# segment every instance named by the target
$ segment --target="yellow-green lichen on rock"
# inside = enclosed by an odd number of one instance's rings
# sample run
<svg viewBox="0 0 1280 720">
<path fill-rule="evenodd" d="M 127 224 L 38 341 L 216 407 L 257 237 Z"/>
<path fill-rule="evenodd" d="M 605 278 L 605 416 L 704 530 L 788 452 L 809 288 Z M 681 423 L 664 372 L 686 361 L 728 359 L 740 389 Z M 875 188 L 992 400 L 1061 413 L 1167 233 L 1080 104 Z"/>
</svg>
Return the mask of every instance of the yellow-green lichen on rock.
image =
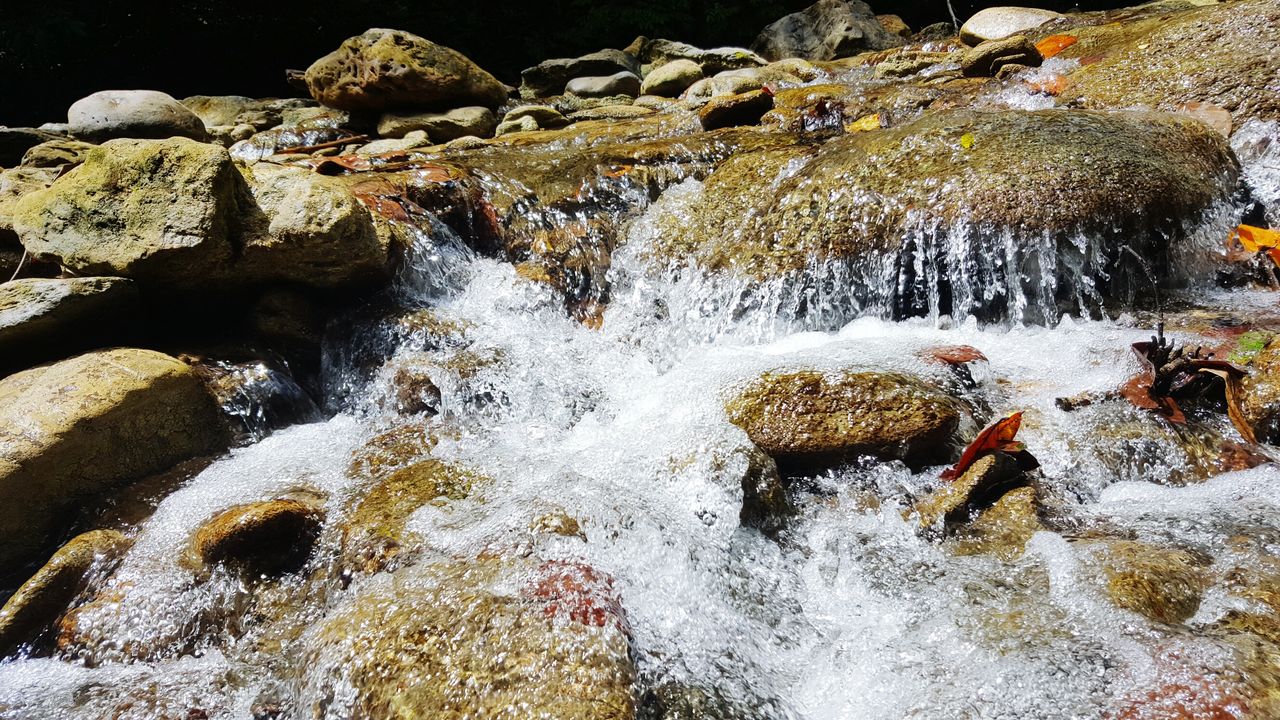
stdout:
<svg viewBox="0 0 1280 720">
<path fill-rule="evenodd" d="M 164 470 L 187 458 L 217 450 L 226 443 L 226 431 L 216 406 L 193 369 L 179 360 L 155 351 L 121 348 L 87 353 L 73 358 L 19 372 L 0 381 L 0 534 L 7 538 L 0 546 L 0 567 L 8 569 L 30 558 L 65 519 L 64 510 L 113 486 Z"/>
<path fill-rule="evenodd" d="M 863 455 L 902 460 L 914 466 L 947 457 L 962 415 L 959 403 L 923 380 L 902 374 L 878 372 L 849 372 L 826 374 L 816 371 L 766 373 L 751 383 L 725 405 L 729 420 L 743 429 L 751 440 L 784 467 L 805 470 L 821 469 Z"/>
</svg>

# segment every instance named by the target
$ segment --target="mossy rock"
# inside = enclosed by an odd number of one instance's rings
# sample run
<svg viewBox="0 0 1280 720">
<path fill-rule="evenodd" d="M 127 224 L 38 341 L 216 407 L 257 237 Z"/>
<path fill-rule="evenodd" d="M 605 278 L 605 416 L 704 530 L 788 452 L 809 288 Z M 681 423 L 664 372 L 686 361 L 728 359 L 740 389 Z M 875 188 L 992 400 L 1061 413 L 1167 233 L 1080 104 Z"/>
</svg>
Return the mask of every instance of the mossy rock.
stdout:
<svg viewBox="0 0 1280 720">
<path fill-rule="evenodd" d="M 1069 75 L 1070 84 L 1059 97 L 1059 103 L 1106 108 L 1152 107 L 1171 110 L 1188 103 L 1209 103 L 1229 110 L 1237 126 L 1249 119 L 1280 119 L 1280 99 L 1275 78 L 1280 77 L 1280 58 L 1274 50 L 1280 43 L 1280 4 L 1274 0 L 1241 0 L 1115 25 L 1108 25 L 1080 33 L 1088 38 L 1062 54 L 1066 59 L 1093 55 L 1096 62 L 1087 63 Z"/>
<path fill-rule="evenodd" d="M 606 578 L 584 566 L 579 573 L 548 563 L 537 569 L 525 561 L 482 558 L 401 570 L 386 582 L 370 586 L 328 616 L 305 638 L 305 714 L 335 714 L 359 720 L 381 720 L 491 718 L 557 718 L 563 720 L 630 720 L 636 716 L 631 691 L 634 674 L 624 619 Z"/>
<path fill-rule="evenodd" d="M 1149 282 L 1120 248 L 1134 246 L 1159 273 L 1170 265 L 1169 253 L 1185 236 L 1185 226 L 1235 190 L 1240 168 L 1222 136 L 1192 118 L 1156 113 L 1107 113 L 1080 111 L 957 110 L 931 113 L 906 125 L 836 137 L 816 150 L 796 147 L 739 154 L 720 166 L 685 210 L 661 220 L 672 224 L 649 252 L 658 262 L 722 273 L 749 283 L 780 282 L 801 301 L 806 290 L 830 295 L 859 313 L 905 316 L 933 311 L 991 319 L 1056 320 L 1060 312 L 1075 312 Z M 1082 235 L 1097 245 L 1082 251 Z"/>
<path fill-rule="evenodd" d="M 477 105 L 494 108 L 506 101 L 509 94 L 503 84 L 460 53 L 407 32 L 376 28 L 344 41 L 339 49 L 319 59 L 307 69 L 305 79 L 313 97 L 326 106 L 351 111 L 440 110 L 469 105 Z"/>
<path fill-rule="evenodd" d="M 434 459 L 426 459 L 392 472 L 380 480 L 359 500 L 350 514 L 342 523 L 342 557 L 347 567 L 371 573 L 401 564 L 412 558 L 421 540 L 405 528 L 412 512 L 428 504 L 443 508 L 454 502 L 472 498 L 473 491 L 487 483 L 486 479 L 468 470 Z"/>
<path fill-rule="evenodd" d="M 1280 444 L 1280 338 L 1272 340 L 1253 358 L 1249 368 L 1249 373 L 1241 382 L 1242 397 L 1240 409 L 1259 441 L 1272 444 Z"/>
<path fill-rule="evenodd" d="M 725 405 L 730 421 L 744 429 L 751 440 L 778 462 L 783 471 L 817 471 L 863 455 L 902 460 L 916 466 L 947 457 L 961 418 L 961 408 L 956 401 L 921 379 L 900 374 L 876 372 L 850 372 L 827 374 L 815 371 L 765 373 Z"/>
<path fill-rule="evenodd" d="M 993 452 L 979 458 L 957 479 L 947 482 L 915 503 L 908 514 L 917 516 L 921 529 L 945 534 L 994 512 L 984 525 L 971 528 L 975 536 L 998 531 L 1001 520 L 1025 519 L 1022 502 L 1026 499 L 1026 495 L 1013 495 L 1017 486 L 1027 481 L 1015 457 L 1003 452 Z M 1035 494 L 1032 490 L 1030 498 L 1034 518 Z M 1009 502 L 996 508 L 1009 495 Z"/>
</svg>

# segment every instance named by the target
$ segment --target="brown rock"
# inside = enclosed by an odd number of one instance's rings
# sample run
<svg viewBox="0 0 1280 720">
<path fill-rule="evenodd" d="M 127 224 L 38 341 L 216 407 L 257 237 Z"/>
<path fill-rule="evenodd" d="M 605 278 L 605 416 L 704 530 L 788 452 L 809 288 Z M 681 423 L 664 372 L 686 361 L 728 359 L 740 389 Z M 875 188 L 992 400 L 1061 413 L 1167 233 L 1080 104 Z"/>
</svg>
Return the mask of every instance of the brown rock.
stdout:
<svg viewBox="0 0 1280 720">
<path fill-rule="evenodd" d="M 756 90 L 750 92 L 724 97 L 711 98 L 699 111 L 699 120 L 705 131 L 728 127 L 759 124 L 763 115 L 773 108 L 773 95 L 763 90 Z"/>
</svg>

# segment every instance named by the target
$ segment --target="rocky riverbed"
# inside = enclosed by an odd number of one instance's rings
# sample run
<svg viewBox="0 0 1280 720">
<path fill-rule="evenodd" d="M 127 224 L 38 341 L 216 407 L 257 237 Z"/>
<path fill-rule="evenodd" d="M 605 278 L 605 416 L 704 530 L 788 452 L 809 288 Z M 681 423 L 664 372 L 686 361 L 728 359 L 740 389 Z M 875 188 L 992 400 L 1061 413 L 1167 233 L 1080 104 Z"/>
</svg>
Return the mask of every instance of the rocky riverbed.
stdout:
<svg viewBox="0 0 1280 720">
<path fill-rule="evenodd" d="M 732 47 L 704 49 L 660 37 L 536 65 L 508 85 L 451 48 L 401 30 L 370 29 L 288 78 L 308 98 L 174 97 L 152 90 L 104 90 L 74 103 L 65 122 L 0 130 L 0 280 L 0 371 L 0 718 L 615 718 L 631 720 L 885 718 L 1280 718 L 1280 213 L 1280 0 L 1167 0 L 1102 13 L 990 8 L 963 23 L 914 29 L 857 1 L 823 0 Z"/>
</svg>

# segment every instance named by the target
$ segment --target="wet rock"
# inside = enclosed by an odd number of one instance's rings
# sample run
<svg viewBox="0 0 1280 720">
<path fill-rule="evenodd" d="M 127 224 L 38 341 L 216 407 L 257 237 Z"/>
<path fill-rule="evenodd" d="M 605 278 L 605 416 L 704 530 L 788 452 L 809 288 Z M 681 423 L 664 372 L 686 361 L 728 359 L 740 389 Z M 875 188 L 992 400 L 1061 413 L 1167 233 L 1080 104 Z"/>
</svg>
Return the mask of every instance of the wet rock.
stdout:
<svg viewBox="0 0 1280 720">
<path fill-rule="evenodd" d="M 638 75 L 628 71 L 624 71 L 608 76 L 591 76 L 574 78 L 568 82 L 565 88 L 566 93 L 580 97 L 597 98 L 603 97 L 626 96 L 633 98 L 640 94 L 641 86 L 641 81 Z"/>
<path fill-rule="evenodd" d="M 773 95 L 760 90 L 724 97 L 713 98 L 704 105 L 698 113 L 699 121 L 704 129 L 711 130 L 722 128 L 758 124 L 763 115 L 773 108 Z"/>
<path fill-rule="evenodd" d="M 42 143 L 62 139 L 58 134 L 32 128 L 12 128 L 0 126 L 0 168 L 10 168 L 19 164 L 27 151 L 31 148 Z"/>
<path fill-rule="evenodd" d="M 23 371 L 0 380 L 0 528 L 7 540 L 0 548 L 0 566 L 8 570 L 32 556 L 64 519 L 63 509 L 109 488 L 167 468 L 190 457 L 211 452 L 224 445 L 227 439 L 216 408 L 197 375 L 185 364 L 169 356 L 149 350 L 115 349 L 87 353 L 67 360 Z"/>
<path fill-rule="evenodd" d="M 602 573 L 579 563 L 556 562 L 535 566 L 528 561 L 485 558 L 401 570 L 389 583 L 372 584 L 331 613 L 304 641 L 304 661 L 311 669 L 302 692 L 306 714 L 334 713 L 357 720 L 403 720 L 426 717 L 451 720 L 473 717 L 541 717 L 571 720 L 631 720 L 636 716 L 630 691 L 634 676 L 623 611 L 611 580 Z M 511 582 L 524 587 L 512 593 Z"/>
<path fill-rule="evenodd" d="M 963 53 L 960 62 L 962 74 L 968 77 L 991 76 L 996 75 L 1002 68 L 1012 65 L 1019 65 L 1025 67 L 1038 67 L 1043 59 L 1039 51 L 1033 43 L 1024 36 L 1016 35 L 1004 39 L 984 42 Z"/>
<path fill-rule="evenodd" d="M 802 78 L 786 69 L 785 63 L 779 62 L 764 67 L 725 71 L 708 78 L 696 82 L 685 91 L 684 98 L 691 99 L 735 95 L 761 89 L 767 85 L 777 86 L 782 85 L 798 85 L 803 82 Z"/>
<path fill-rule="evenodd" d="M 961 26 L 960 35 L 962 41 L 972 46 L 984 42 L 1001 39 L 1017 34 L 1032 30 L 1052 20 L 1062 17 L 1059 13 L 1035 8 L 1011 7 L 994 7 L 982 10 L 971 17 Z"/>
<path fill-rule="evenodd" d="M 565 58 L 548 60 L 521 72 L 520 96 L 525 99 L 548 97 L 561 94 L 569 81 L 578 78 L 594 76 L 609 76 L 625 72 L 639 74 L 640 67 L 635 57 L 623 51 L 608 49 L 575 58 Z"/>
<path fill-rule="evenodd" d="M 94 575 L 103 576 L 109 573 L 131 546 L 133 542 L 115 530 L 96 530 L 77 535 L 61 548 L 7 600 L 0 612 L 0 655 L 7 655 L 23 643 L 28 642 L 51 627 L 85 589 Z"/>
<path fill-rule="evenodd" d="M 162 92 L 147 90 L 99 91 L 73 103 L 68 111 L 69 131 L 76 138 L 93 142 L 101 142 L 116 138 L 160 139 L 174 137 L 184 137 L 202 141 L 208 139 L 205 126 L 196 115 L 172 97 Z"/>
<path fill-rule="evenodd" d="M 75 166 L 82 163 L 88 151 L 94 148 L 93 144 L 66 138 L 59 138 L 30 147 L 22 157 L 22 163 L 23 167 L 44 168 L 59 168 L 65 166 Z"/>
<path fill-rule="evenodd" d="M 874 72 L 878 77 L 903 77 L 914 74 L 943 63 L 953 62 L 955 57 L 951 53 L 929 52 L 905 52 L 876 65 Z"/>
<path fill-rule="evenodd" d="M 874 372 L 850 372 L 828 375 L 813 370 L 778 374 L 764 374 L 725 405 L 730 421 L 744 429 L 751 440 L 779 463 L 783 470 L 817 471 L 866 454 L 883 459 L 901 459 L 914 467 L 946 457 L 962 416 L 957 402 L 923 381 L 906 375 Z"/>
<path fill-rule="evenodd" d="M 379 135 L 385 138 L 400 138 L 413 131 L 425 131 L 432 142 L 438 144 L 469 135 L 480 137 L 491 137 L 497 124 L 495 114 L 488 108 L 480 106 L 473 106 L 454 109 L 444 113 L 402 114 L 384 114 L 379 121 L 377 130 Z"/>
<path fill-rule="evenodd" d="M 820 0 L 804 10 L 784 17 L 763 29 L 752 45 L 752 50 L 769 60 L 796 57 L 812 60 L 828 60 L 855 55 L 862 52 L 888 49 L 902 45 L 904 41 L 901 37 L 886 30 L 866 3 L 859 0 Z"/>
<path fill-rule="evenodd" d="M 1096 56 L 1069 76 L 1070 82 L 1058 98 L 1060 103 L 1087 107 L 1110 108 L 1154 107 L 1173 111 L 1189 103 L 1204 103 L 1227 109 L 1238 126 L 1250 119 L 1280 119 L 1280 94 L 1275 92 L 1275 78 L 1280 76 L 1280 57 L 1271 50 L 1280 43 L 1280 5 L 1272 0 L 1244 0 L 1240 2 L 1217 4 L 1168 16 L 1159 16 L 1133 26 L 1104 26 L 1091 42 L 1082 41 L 1062 55 L 1074 58 L 1086 53 Z"/>
<path fill-rule="evenodd" d="M 993 555 L 1003 560 L 1013 560 L 1023 553 L 1026 544 L 1036 532 L 1046 529 L 1040 518 L 1040 506 L 1035 487 L 1018 487 L 1006 493 L 968 525 L 958 530 L 954 547 L 955 552 L 960 555 L 973 555 L 980 554 Z"/>
<path fill-rule="evenodd" d="M 641 89 L 641 94 L 668 97 L 676 97 L 695 82 L 703 78 L 703 73 L 701 67 L 690 59 L 679 59 L 654 68 L 645 76 Z"/>
<path fill-rule="evenodd" d="M 560 112 L 550 105 L 524 105 L 513 108 L 504 115 L 504 122 L 514 122 L 526 117 L 532 118 L 536 124 L 536 128 L 556 128 L 565 126 L 569 122 Z"/>
<path fill-rule="evenodd" d="M 1181 623 L 1193 616 L 1199 607 L 1203 593 L 1209 588 L 1210 580 L 1204 560 L 1184 550 L 1166 548 L 1133 541 L 1117 540 L 1105 543 L 1098 551 L 1097 561 L 1102 564 L 1109 596 L 1118 607 L 1137 612 L 1155 621 L 1171 624 Z"/>
<path fill-rule="evenodd" d="M 502 83 L 458 52 L 407 32 L 387 29 L 372 29 L 348 39 L 335 51 L 318 60 L 307 69 L 305 79 L 313 97 L 326 106 L 353 111 L 439 110 L 451 107 L 478 105 L 494 108 L 506 101 L 509 92 Z"/>
<path fill-rule="evenodd" d="M 990 507 L 1008 491 L 1025 481 L 1017 460 L 1006 453 L 998 452 L 986 455 L 975 462 L 959 478 L 944 485 L 915 503 L 910 512 L 919 518 L 921 527 L 928 530 L 940 530 L 945 533 L 972 520 L 985 509 Z"/>
<path fill-rule="evenodd" d="M 462 468 L 429 458 L 396 470 L 380 480 L 365 494 L 342 524 L 342 559 L 345 567 L 368 573 L 396 567 L 412 559 L 423 541 L 405 527 L 412 512 L 427 505 L 445 509 L 450 503 L 470 498 L 477 487 L 487 483 L 486 479 Z"/>
<path fill-rule="evenodd" d="M 535 533 L 582 539 L 587 540 L 578 520 L 561 509 L 557 509 L 539 516 L 529 523 L 529 530 Z"/>
<path fill-rule="evenodd" d="M 1274 339 L 1250 362 L 1249 373 L 1241 382 L 1242 398 L 1240 405 L 1243 414 L 1259 441 L 1271 444 L 1280 444 L 1280 339 Z"/>
<path fill-rule="evenodd" d="M 114 275 L 167 284 L 196 280 L 229 262 L 235 252 L 233 239 L 242 181 L 225 149 L 181 138 L 165 140 L 115 139 L 87 152 L 84 163 L 60 179 L 52 187 L 26 194 L 13 209 L 14 227 L 28 250 L 37 257 L 48 257 L 81 274 Z"/>
<path fill-rule="evenodd" d="M 11 370 L 55 357 L 60 353 L 86 349 L 96 344 L 120 339 L 125 334 L 126 322 L 137 304 L 137 293 L 132 281 L 120 278 L 89 277 L 85 278 L 50 279 L 34 278 L 16 280 L 0 284 L 0 371 Z"/>
<path fill-rule="evenodd" d="M 198 372 L 223 413 L 235 441 L 245 444 L 263 439 L 273 431 L 295 424 L 318 421 L 323 417 L 312 399 L 298 383 L 284 363 L 270 357 L 263 358 L 243 353 L 229 353 L 230 359 L 184 357 Z"/>
<path fill-rule="evenodd" d="M 713 75 L 722 71 L 764 66 L 769 62 L 756 53 L 742 48 L 727 47 L 710 49 L 701 49 L 685 43 L 661 39 L 638 38 L 634 45 L 637 55 L 642 62 L 653 67 L 657 67 L 679 59 L 691 60 L 699 65 L 705 75 Z"/>
<path fill-rule="evenodd" d="M 285 498 L 234 506 L 209 519 L 196 530 L 184 557 L 185 564 L 199 575 L 205 575 L 218 565 L 232 566 L 254 575 L 275 575 L 295 570 L 305 562 L 320 531 L 325 515 L 324 506 L 310 498 L 297 499 Z"/>
<path fill-rule="evenodd" d="M 796 512 L 789 499 L 776 463 L 768 454 L 758 448 L 753 447 L 731 459 L 732 463 L 745 461 L 745 471 L 742 476 L 743 504 L 738 518 L 743 526 L 755 528 L 767 535 L 774 536 L 784 528 L 786 523 Z"/>
</svg>

